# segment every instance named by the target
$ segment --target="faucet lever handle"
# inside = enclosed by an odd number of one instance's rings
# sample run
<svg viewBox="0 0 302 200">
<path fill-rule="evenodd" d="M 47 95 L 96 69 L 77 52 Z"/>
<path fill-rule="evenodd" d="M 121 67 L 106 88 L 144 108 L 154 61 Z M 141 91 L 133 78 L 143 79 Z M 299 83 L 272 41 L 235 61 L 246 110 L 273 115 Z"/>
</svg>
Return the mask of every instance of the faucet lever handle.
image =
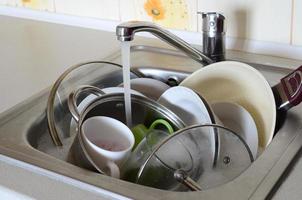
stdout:
<svg viewBox="0 0 302 200">
<path fill-rule="evenodd" d="M 214 34 L 224 34 L 226 31 L 225 21 L 225 17 L 221 14 L 216 12 L 202 12 L 202 31 Z"/>
<path fill-rule="evenodd" d="M 203 12 L 198 14 L 202 14 L 202 22 L 203 44 L 203 53 L 215 61 L 220 61 L 225 60 L 225 32 L 226 34 L 225 18 L 222 14 L 215 12 Z"/>
</svg>

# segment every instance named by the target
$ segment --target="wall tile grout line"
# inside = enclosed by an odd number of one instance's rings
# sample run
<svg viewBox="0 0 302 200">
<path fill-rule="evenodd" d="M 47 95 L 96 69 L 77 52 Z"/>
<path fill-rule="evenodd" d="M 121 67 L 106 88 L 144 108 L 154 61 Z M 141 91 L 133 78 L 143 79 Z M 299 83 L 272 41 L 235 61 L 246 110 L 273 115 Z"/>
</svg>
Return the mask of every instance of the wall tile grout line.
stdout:
<svg viewBox="0 0 302 200">
<path fill-rule="evenodd" d="M 294 29 L 293 31 L 294 27 L 294 22 L 295 10 L 294 6 L 295 8 L 295 0 L 292 0 L 291 3 L 291 16 L 290 31 L 290 45 L 293 45 L 293 35 Z"/>
<path fill-rule="evenodd" d="M 53 0 L 53 3 L 54 11 L 52 12 L 57 13 L 56 4 L 56 0 Z"/>
<path fill-rule="evenodd" d="M 197 21 L 196 19 L 197 27 L 197 32 L 200 32 L 202 29 L 200 17 L 199 11 L 200 13 L 199 7 L 200 9 L 199 4 L 200 6 L 200 1 L 198 0 L 196 1 L 197 11 L 196 15 Z"/>
<path fill-rule="evenodd" d="M 196 0 L 195 3 L 196 9 L 197 7 L 195 15 L 197 25 L 196 23 L 196 30 L 197 28 L 196 32 L 199 32 L 200 29 L 198 28 L 200 28 L 199 23 L 199 19 L 197 18 L 199 18 L 198 14 L 199 16 L 198 11 L 198 7 L 199 9 L 198 5 L 198 3 L 199 5 L 198 0 Z"/>
<path fill-rule="evenodd" d="M 120 16 L 122 16 L 121 12 L 122 14 L 121 4 L 121 0 L 118 0 L 118 9 L 119 17 L 119 21 L 122 21 L 122 17 Z"/>
</svg>

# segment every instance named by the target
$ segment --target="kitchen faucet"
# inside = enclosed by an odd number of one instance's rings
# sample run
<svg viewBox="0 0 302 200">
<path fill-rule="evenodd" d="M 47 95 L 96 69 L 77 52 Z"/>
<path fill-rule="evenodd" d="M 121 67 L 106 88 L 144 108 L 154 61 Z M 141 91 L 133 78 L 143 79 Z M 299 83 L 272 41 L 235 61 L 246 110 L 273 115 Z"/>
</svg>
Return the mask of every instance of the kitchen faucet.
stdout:
<svg viewBox="0 0 302 200">
<path fill-rule="evenodd" d="M 168 31 L 154 24 L 149 22 L 135 21 L 129 21 L 131 22 L 126 22 L 121 24 L 117 26 L 116 31 L 117 39 L 120 41 L 132 41 L 134 38 L 135 33 L 140 32 L 148 32 L 168 43 L 181 51 L 190 57 L 203 65 L 207 65 L 213 63 L 212 59 L 205 55 L 199 50 L 193 47 L 189 44 L 180 38 Z"/>
<path fill-rule="evenodd" d="M 203 52 L 195 48 L 180 38 L 168 31 L 158 26 L 153 23 L 141 21 L 131 21 L 123 23 L 117 26 L 116 31 L 117 39 L 120 41 L 133 41 L 135 33 L 140 32 L 148 32 L 168 43 L 181 51 L 190 57 L 203 65 L 207 65 L 212 63 L 218 61 L 224 60 L 225 56 L 224 57 L 225 52 L 224 37 L 225 34 L 224 29 L 224 17 L 220 14 L 212 12 L 210 13 L 202 13 L 203 19 Z"/>
</svg>

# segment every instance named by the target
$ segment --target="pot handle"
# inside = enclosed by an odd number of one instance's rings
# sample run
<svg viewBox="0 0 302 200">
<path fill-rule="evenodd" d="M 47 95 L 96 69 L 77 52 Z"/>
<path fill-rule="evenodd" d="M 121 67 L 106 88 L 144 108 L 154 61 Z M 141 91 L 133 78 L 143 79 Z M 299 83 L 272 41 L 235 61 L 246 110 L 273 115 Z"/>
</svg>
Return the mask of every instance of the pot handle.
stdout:
<svg viewBox="0 0 302 200">
<path fill-rule="evenodd" d="M 179 169 L 174 172 L 174 177 L 177 181 L 181 183 L 187 187 L 192 191 L 201 191 L 202 189 L 200 185 L 191 178 L 188 175 L 184 170 L 180 169 Z"/>
<path fill-rule="evenodd" d="M 71 114 L 75 121 L 78 123 L 78 122 L 80 118 L 80 114 L 77 108 L 77 103 L 76 103 L 78 98 L 81 93 L 85 92 L 89 92 L 97 96 L 101 96 L 105 94 L 102 90 L 97 87 L 88 85 L 83 85 L 85 86 L 81 86 L 77 89 L 69 94 L 68 101 L 68 107 Z"/>
<path fill-rule="evenodd" d="M 280 80 L 280 83 L 273 87 L 273 91 L 276 97 L 277 94 L 279 100 L 276 100 L 277 104 L 277 109 L 280 110 L 284 111 L 288 110 L 292 107 L 298 105 L 302 100 L 302 65 L 295 70 Z"/>
</svg>

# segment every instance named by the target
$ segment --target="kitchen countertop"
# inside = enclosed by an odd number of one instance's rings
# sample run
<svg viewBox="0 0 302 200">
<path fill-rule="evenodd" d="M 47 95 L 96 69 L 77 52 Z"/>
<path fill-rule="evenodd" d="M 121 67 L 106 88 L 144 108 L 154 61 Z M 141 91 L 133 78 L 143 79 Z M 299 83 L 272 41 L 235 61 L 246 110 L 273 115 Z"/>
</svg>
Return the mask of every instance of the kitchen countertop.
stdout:
<svg viewBox="0 0 302 200">
<path fill-rule="evenodd" d="M 1 26 L 0 33 L 0 53 L 1 57 L 0 68 L 0 86 L 1 96 L 0 113 L 12 106 L 51 85 L 60 74 L 67 68 L 77 63 L 89 60 L 96 60 L 101 59 L 109 55 L 118 48 L 119 44 L 112 33 L 86 29 L 82 29 L 47 23 L 43 23 L 36 21 L 0 16 L 0 22 Z"/>
<path fill-rule="evenodd" d="M 67 200 L 87 199 L 91 200 L 98 199 L 128 199 L 121 196 L 81 182 L 73 179 L 62 176 L 52 172 L 27 164 L 23 162 L 19 161 L 0 155 L 0 199 L 22 199 L 26 200 L 35 199 L 51 200 L 56 199 L 62 199 L 62 197 Z"/>
<path fill-rule="evenodd" d="M 51 85 L 60 74 L 71 65 L 88 60 L 100 60 L 111 54 L 119 49 L 119 43 L 116 39 L 114 33 L 68 26 L 1 16 L 0 21 L 1 26 L 0 33 L 0 53 L 1 57 L 0 70 L 0 88 L 1 92 L 0 101 L 0 113 L 6 110 L 36 93 Z M 4 156 L 0 156 L 0 199 L 61 199 L 63 195 L 65 199 L 105 199 L 122 198 L 121 196 L 103 190 L 62 176 L 48 171 Z M 285 182 L 281 184 L 280 188 L 274 197 L 277 199 L 294 198 L 299 198 L 302 192 L 299 186 L 302 179 L 302 162 L 299 158 Z M 302 63 L 301 61 L 236 52 L 228 51 L 229 56 L 233 58 L 240 57 L 248 61 L 293 68 Z M 159 42 L 152 40 L 137 39 L 136 43 L 153 44 Z"/>
</svg>

